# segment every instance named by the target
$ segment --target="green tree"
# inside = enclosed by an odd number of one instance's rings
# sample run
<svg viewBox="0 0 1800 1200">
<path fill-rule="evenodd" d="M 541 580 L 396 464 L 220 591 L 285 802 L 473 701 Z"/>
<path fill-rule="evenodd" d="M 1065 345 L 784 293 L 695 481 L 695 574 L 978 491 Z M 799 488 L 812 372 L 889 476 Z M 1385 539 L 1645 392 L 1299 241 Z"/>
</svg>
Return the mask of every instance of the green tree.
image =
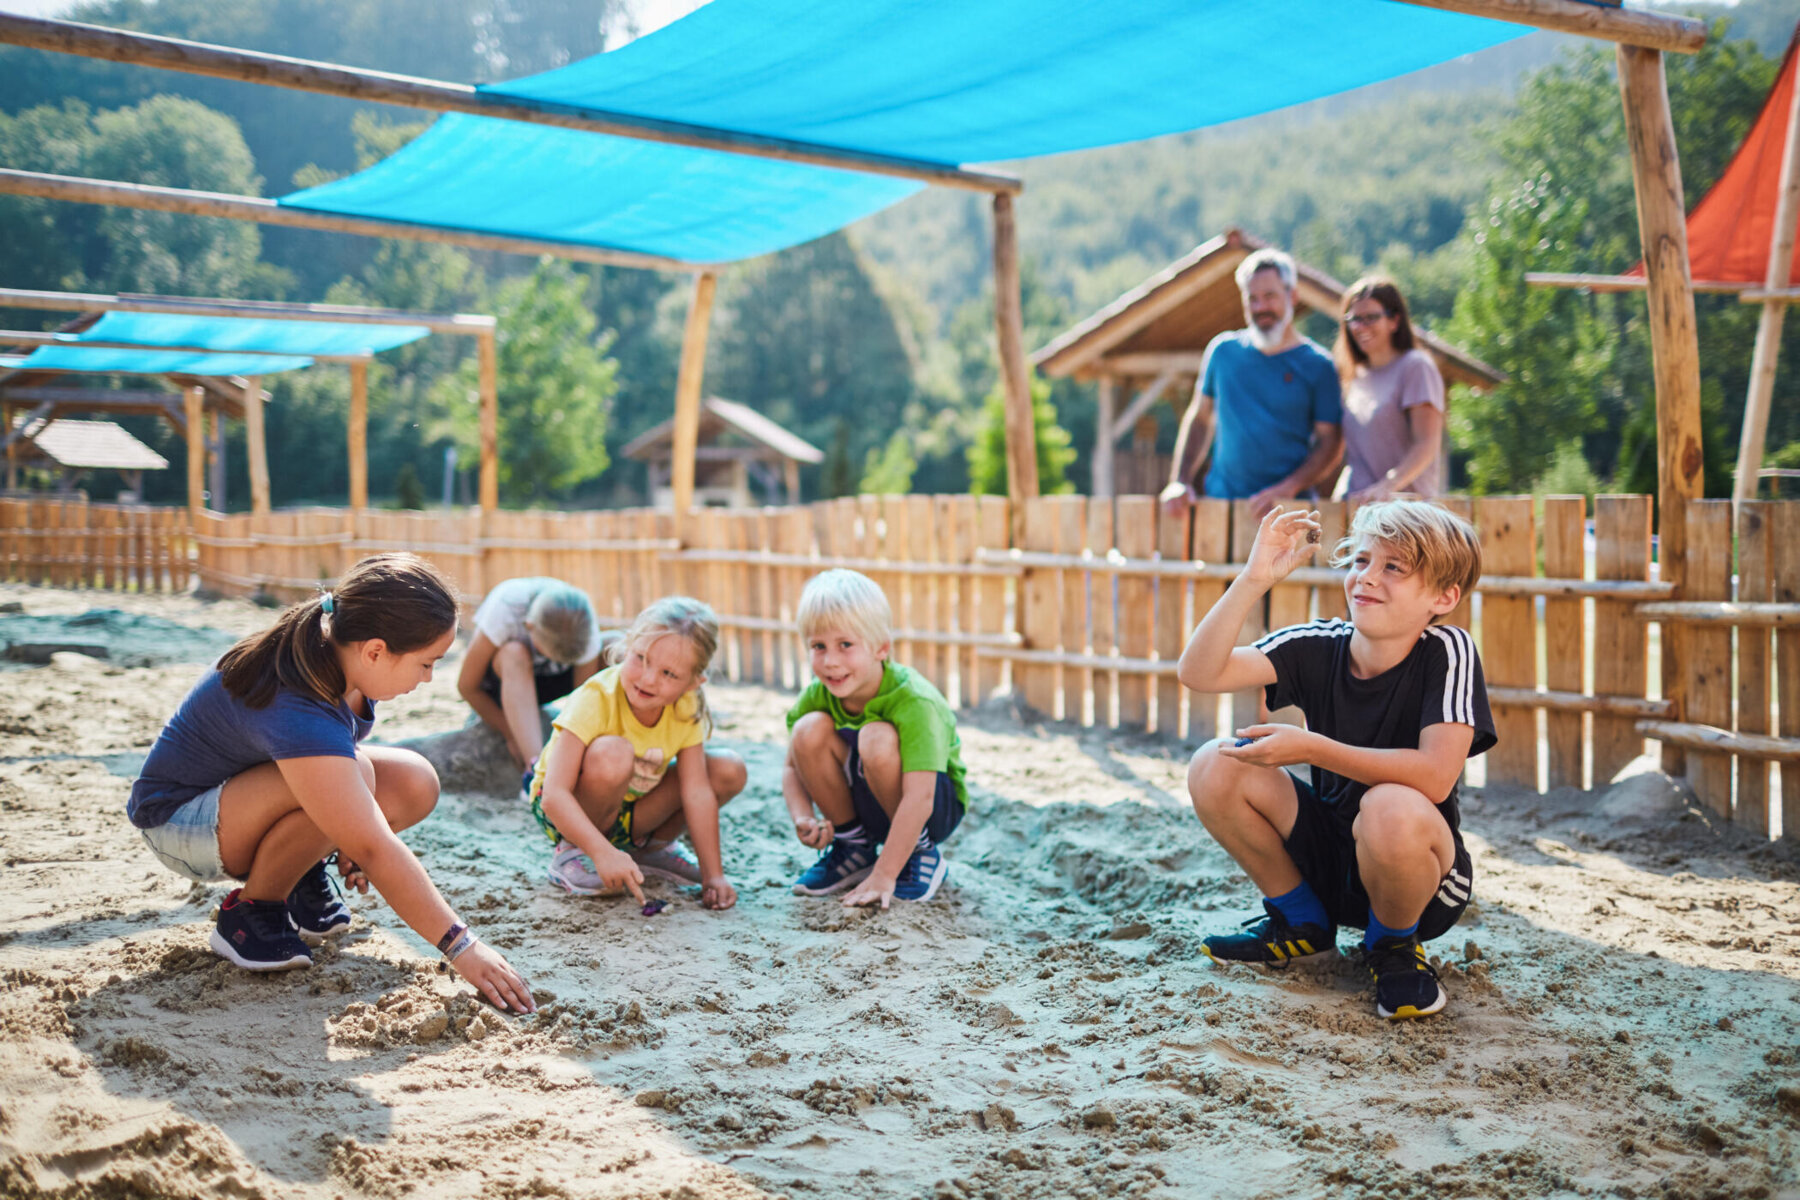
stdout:
<svg viewBox="0 0 1800 1200">
<path fill-rule="evenodd" d="M 911 450 L 909 433 L 905 430 L 897 430 L 882 449 L 869 449 L 859 491 L 870 494 L 905 494 L 911 491 L 913 478 L 917 465 Z"/>
<path fill-rule="evenodd" d="M 1039 491 L 1042 495 L 1068 494 L 1075 490 L 1066 474 L 1075 457 L 1069 433 L 1058 424 L 1049 384 L 1033 374 L 1031 382 Z M 971 490 L 974 494 L 1007 495 L 1007 477 L 1005 405 L 1003 388 L 997 385 L 984 401 L 981 430 L 967 450 Z"/>
<path fill-rule="evenodd" d="M 499 478 L 502 499 L 517 504 L 561 498 L 575 487 L 602 474 L 608 462 L 605 440 L 617 364 L 606 355 L 611 335 L 596 338 L 597 321 L 588 305 L 586 280 L 566 264 L 544 258 L 531 274 L 500 284 L 491 306 L 498 320 Z M 441 381 L 432 392 L 463 455 L 472 462 L 478 452 L 478 385 L 476 363 L 466 359 L 456 372 Z"/>
<path fill-rule="evenodd" d="M 1469 482 L 1474 491 L 1520 490 L 1551 468 L 1558 447 L 1579 438 L 1594 471 L 1630 488 L 1655 491 L 1654 385 L 1642 294 L 1592 295 L 1526 286 L 1527 271 L 1619 273 L 1639 258 L 1635 203 L 1612 56 L 1588 49 L 1537 73 L 1521 92 L 1517 116 L 1498 128 L 1492 140 L 1504 167 L 1495 193 L 1464 229 L 1469 275 L 1444 334 L 1510 375 L 1510 381 L 1485 395 L 1457 395 L 1450 406 L 1452 436 L 1466 458 Z M 1726 41 L 1720 24 L 1701 53 L 1669 59 L 1667 76 L 1686 197 L 1696 201 L 1722 172 L 1758 111 L 1776 65 L 1747 42 Z M 1703 418 L 1709 494 L 1727 494 L 1733 433 L 1740 419 L 1753 316 L 1730 297 L 1699 297 L 1696 303 L 1701 343 Z"/>
<path fill-rule="evenodd" d="M 848 420 L 840 417 L 836 423 L 831 441 L 822 467 L 821 495 L 828 499 L 855 494 L 858 481 L 854 471 L 850 450 L 850 428 Z"/>
</svg>

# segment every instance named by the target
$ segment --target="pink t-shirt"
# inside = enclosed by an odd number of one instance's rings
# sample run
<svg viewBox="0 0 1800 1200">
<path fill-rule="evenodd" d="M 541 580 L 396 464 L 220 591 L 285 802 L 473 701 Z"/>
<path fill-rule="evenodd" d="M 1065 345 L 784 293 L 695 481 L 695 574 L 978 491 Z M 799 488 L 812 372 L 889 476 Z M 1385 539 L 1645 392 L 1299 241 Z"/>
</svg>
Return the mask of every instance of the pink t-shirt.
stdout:
<svg viewBox="0 0 1800 1200">
<path fill-rule="evenodd" d="M 1435 362 L 1424 350 L 1413 348 L 1381 368 L 1360 367 L 1343 392 L 1343 426 L 1346 460 L 1351 472 L 1347 487 L 1351 494 L 1373 485 L 1404 460 L 1413 441 L 1406 410 L 1421 404 L 1431 404 L 1442 413 L 1445 409 L 1445 386 Z M 1402 490 L 1430 497 L 1441 492 L 1441 454 Z"/>
</svg>

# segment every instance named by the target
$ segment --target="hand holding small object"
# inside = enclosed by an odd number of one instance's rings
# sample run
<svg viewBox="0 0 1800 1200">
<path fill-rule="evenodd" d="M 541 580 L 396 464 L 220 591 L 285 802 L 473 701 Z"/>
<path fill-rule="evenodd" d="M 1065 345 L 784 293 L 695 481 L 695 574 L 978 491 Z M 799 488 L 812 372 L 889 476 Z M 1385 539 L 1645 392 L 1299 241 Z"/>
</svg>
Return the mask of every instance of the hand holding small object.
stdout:
<svg viewBox="0 0 1800 1200">
<path fill-rule="evenodd" d="M 1302 510 L 1285 511 L 1277 505 L 1262 519 L 1249 559 L 1244 568 L 1244 578 L 1265 587 L 1274 585 L 1313 556 L 1322 538 L 1318 512 Z"/>
</svg>

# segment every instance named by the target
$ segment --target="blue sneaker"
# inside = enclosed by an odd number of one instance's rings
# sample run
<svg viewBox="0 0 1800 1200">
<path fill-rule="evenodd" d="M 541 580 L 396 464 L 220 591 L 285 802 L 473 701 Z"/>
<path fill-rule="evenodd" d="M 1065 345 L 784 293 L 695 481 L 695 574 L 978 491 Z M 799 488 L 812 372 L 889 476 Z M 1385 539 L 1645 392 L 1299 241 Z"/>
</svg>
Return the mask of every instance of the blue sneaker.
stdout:
<svg viewBox="0 0 1800 1200">
<path fill-rule="evenodd" d="M 313 866 L 301 879 L 286 900 L 286 910 L 300 938 L 310 945 L 319 945 L 329 936 L 343 931 L 351 925 L 353 918 L 329 873 L 327 860 Z"/>
<path fill-rule="evenodd" d="M 874 849 L 866 844 L 834 840 L 820 855 L 813 865 L 801 874 L 792 889 L 795 894 L 814 896 L 828 895 L 850 888 L 865 879 L 871 871 L 876 857 Z"/>
<path fill-rule="evenodd" d="M 947 876 L 948 865 L 936 844 L 922 849 L 915 849 L 898 876 L 894 894 L 896 900 L 913 901 L 925 901 L 931 899 Z"/>
<path fill-rule="evenodd" d="M 221 906 L 216 926 L 208 941 L 214 952 L 241 967 L 253 971 L 278 971 L 311 966 L 311 952 L 291 925 L 284 903 L 276 901 L 255 901 L 244 899 L 239 888 L 231 891 Z"/>
</svg>

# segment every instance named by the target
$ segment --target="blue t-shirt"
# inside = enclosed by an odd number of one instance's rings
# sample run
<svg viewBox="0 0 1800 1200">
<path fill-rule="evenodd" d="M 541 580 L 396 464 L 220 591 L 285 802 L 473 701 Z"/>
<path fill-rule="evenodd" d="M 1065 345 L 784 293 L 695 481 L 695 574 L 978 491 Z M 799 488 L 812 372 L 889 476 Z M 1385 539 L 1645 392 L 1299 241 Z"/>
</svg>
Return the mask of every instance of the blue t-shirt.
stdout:
<svg viewBox="0 0 1800 1200">
<path fill-rule="evenodd" d="M 1341 424 L 1341 390 L 1333 359 L 1315 343 L 1304 338 L 1298 346 L 1274 355 L 1265 355 L 1255 347 L 1244 329 L 1215 336 L 1206 351 L 1201 392 L 1214 400 L 1215 433 L 1210 464 L 1203 483 L 1205 496 L 1242 500 L 1286 477 L 1304 461 L 1311 449 L 1314 423 Z"/>
<path fill-rule="evenodd" d="M 220 673 L 214 667 L 190 691 L 156 740 L 131 791 L 126 814 L 137 828 L 154 828 L 163 824 L 186 802 L 255 765 L 284 759 L 307 757 L 355 757 L 357 743 L 367 736 L 373 725 L 374 703 L 368 702 L 368 717 L 358 716 L 342 700 L 332 705 L 287 688 L 278 688 L 273 701 L 264 709 L 251 709 L 224 688 Z"/>
</svg>

